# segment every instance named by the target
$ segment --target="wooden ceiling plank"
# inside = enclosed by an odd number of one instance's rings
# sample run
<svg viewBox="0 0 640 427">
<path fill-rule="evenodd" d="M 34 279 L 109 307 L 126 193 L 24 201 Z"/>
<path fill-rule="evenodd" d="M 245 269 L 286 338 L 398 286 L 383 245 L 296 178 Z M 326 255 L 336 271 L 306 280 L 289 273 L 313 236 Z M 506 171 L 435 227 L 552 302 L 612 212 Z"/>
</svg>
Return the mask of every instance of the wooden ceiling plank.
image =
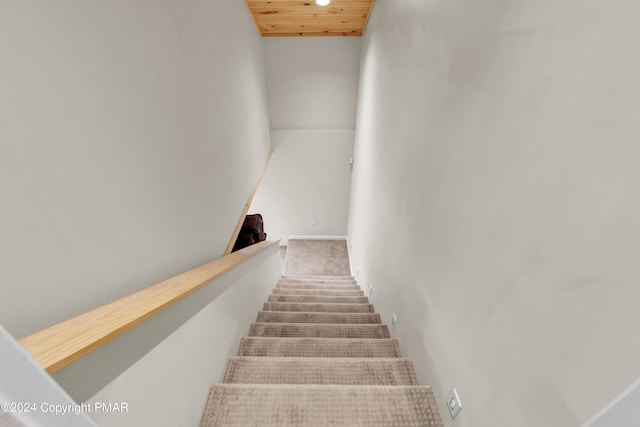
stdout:
<svg viewBox="0 0 640 427">
<path fill-rule="evenodd" d="M 264 34 L 263 37 L 362 37 L 362 32 L 352 33 L 346 33 L 342 32 L 338 33 L 332 32 L 323 32 L 319 33 L 311 32 L 304 32 L 300 33 L 288 33 L 268 34 Z"/>
<path fill-rule="evenodd" d="M 265 20 L 260 22 L 259 26 L 266 25 L 282 24 L 283 25 L 335 25 L 342 26 L 346 25 L 351 26 L 362 28 L 364 22 L 363 20 L 355 21 L 343 20 L 339 21 L 323 19 L 300 20 L 293 22 L 291 20 L 281 19 L 273 19 L 269 20 Z"/>
<path fill-rule="evenodd" d="M 332 0 L 328 6 L 320 6 L 316 4 L 314 0 L 273 0 L 269 1 L 261 0 L 247 0 L 247 3 L 251 6 L 296 7 L 322 8 L 331 7 L 345 7 L 358 6 L 364 4 L 370 4 L 371 0 Z"/>
<path fill-rule="evenodd" d="M 254 10 L 255 17 L 258 18 L 271 16 L 275 15 L 295 17 L 302 16 L 366 16 L 369 9 L 363 8 L 361 9 L 333 11 L 315 11 L 295 10 L 291 11 L 275 9 Z"/>
<path fill-rule="evenodd" d="M 244 0 L 258 29 L 263 36 L 314 36 L 321 35 L 344 36 L 360 36 L 366 27 L 374 0 L 333 0 L 329 6 L 323 7 L 316 5 L 314 0 Z"/>
</svg>

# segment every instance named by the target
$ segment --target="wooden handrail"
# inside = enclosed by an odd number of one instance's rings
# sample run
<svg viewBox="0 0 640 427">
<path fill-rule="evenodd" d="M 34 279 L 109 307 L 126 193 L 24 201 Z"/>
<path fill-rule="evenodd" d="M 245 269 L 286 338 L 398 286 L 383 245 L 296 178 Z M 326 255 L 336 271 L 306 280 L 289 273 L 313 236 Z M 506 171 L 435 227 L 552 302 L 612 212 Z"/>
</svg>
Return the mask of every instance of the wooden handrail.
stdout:
<svg viewBox="0 0 640 427">
<path fill-rule="evenodd" d="M 242 213 L 231 238 L 228 244 L 224 254 L 227 255 L 231 253 L 233 249 L 236 240 L 238 236 L 256 192 L 272 155 L 272 151 L 270 151 L 267 156 L 260 172 L 255 183 L 252 191 L 249 196 L 248 200 L 243 209 Z"/>
<path fill-rule="evenodd" d="M 35 359 L 49 373 L 56 372 L 180 300 L 218 277 L 271 246 L 279 241 L 264 241 L 217 259 L 201 266 L 103 306 L 23 338 L 19 342 Z"/>
</svg>

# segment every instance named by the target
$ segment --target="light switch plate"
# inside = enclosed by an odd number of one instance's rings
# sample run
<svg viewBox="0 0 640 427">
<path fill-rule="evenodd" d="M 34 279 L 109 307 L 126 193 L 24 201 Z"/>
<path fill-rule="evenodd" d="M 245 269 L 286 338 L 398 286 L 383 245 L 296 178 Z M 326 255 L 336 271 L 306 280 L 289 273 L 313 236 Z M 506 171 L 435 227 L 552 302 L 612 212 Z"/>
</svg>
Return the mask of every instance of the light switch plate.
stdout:
<svg viewBox="0 0 640 427">
<path fill-rule="evenodd" d="M 392 329 L 395 331 L 397 323 L 397 318 L 395 313 L 393 313 L 392 320 Z"/>
<path fill-rule="evenodd" d="M 457 390 L 454 387 L 447 396 L 446 400 L 448 408 L 452 418 L 455 418 L 461 410 L 462 406 Z"/>
<path fill-rule="evenodd" d="M 368 296 L 372 296 L 373 292 L 373 288 L 372 283 L 369 283 L 368 294 Z"/>
</svg>

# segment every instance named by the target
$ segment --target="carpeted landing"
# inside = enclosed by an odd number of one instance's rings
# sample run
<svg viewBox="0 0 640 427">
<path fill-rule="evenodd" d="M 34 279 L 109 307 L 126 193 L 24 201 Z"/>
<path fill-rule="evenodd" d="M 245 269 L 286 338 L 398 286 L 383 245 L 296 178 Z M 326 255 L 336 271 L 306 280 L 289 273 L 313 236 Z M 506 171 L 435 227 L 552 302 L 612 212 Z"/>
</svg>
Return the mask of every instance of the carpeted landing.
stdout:
<svg viewBox="0 0 640 427">
<path fill-rule="evenodd" d="M 223 384 L 213 385 L 201 422 L 201 427 L 237 427 L 242 426 L 287 427 L 351 426 L 374 427 L 400 426 L 407 427 L 441 427 L 442 423 L 431 388 L 418 385 L 412 361 L 401 357 L 397 341 L 391 338 L 387 326 L 383 324 L 352 277 L 328 277 L 316 276 L 307 278 L 283 276 L 250 329 L 249 336 L 242 339 L 238 355 L 229 359 Z"/>
<path fill-rule="evenodd" d="M 305 238 L 301 239 L 289 238 L 284 268 L 284 274 L 289 275 L 309 275 L 332 276 L 346 276 L 351 274 L 350 269 L 348 252 L 346 240 L 318 240 Z"/>
</svg>

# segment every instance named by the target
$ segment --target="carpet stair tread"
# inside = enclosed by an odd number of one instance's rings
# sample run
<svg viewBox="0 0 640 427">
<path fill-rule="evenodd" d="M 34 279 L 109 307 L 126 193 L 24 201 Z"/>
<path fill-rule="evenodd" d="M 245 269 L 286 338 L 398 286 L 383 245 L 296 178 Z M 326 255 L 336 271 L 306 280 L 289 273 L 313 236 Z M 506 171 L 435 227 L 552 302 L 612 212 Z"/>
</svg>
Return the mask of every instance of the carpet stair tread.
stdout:
<svg viewBox="0 0 640 427">
<path fill-rule="evenodd" d="M 289 283 L 312 284 L 334 284 L 338 285 L 341 284 L 356 284 L 357 282 L 351 279 L 280 279 L 277 283 Z"/>
<path fill-rule="evenodd" d="M 264 305 L 263 311 L 289 311 L 312 312 L 330 312 L 353 313 L 373 313 L 374 311 L 373 305 L 369 304 L 328 303 L 300 303 L 278 302 L 265 302 Z"/>
<path fill-rule="evenodd" d="M 331 280 L 354 280 L 354 276 L 333 276 L 313 275 L 282 275 L 280 279 L 288 279 L 309 280 L 313 280 L 317 279 L 324 280 L 328 279 Z"/>
<path fill-rule="evenodd" d="M 320 296 L 364 296 L 364 291 L 360 290 L 338 290 L 306 289 L 273 288 L 272 293 L 274 295 L 297 295 Z"/>
<path fill-rule="evenodd" d="M 270 384 L 367 385 L 418 385 L 413 365 L 410 359 L 400 358 L 306 358 L 284 357 L 241 357 L 237 356 L 229 358 L 224 383 Z"/>
<path fill-rule="evenodd" d="M 313 289 L 318 290 L 361 290 L 357 284 L 351 285 L 343 284 L 345 285 L 321 284 L 311 284 L 289 283 L 278 283 L 275 288 L 282 289 L 304 289 L 309 290 Z"/>
<path fill-rule="evenodd" d="M 250 329 L 249 336 L 264 337 L 299 337 L 322 338 L 390 338 L 388 326 L 380 324 L 347 324 L 289 323 L 256 322 L 251 325 Z"/>
<path fill-rule="evenodd" d="M 241 341 L 238 356 L 296 357 L 400 357 L 400 352 L 397 340 L 393 339 L 333 338 L 293 338 L 271 337 L 243 337 Z"/>
<path fill-rule="evenodd" d="M 273 311 L 259 311 L 256 322 L 273 322 L 296 323 L 322 323 L 345 324 L 381 324 L 381 319 L 379 313 L 347 313 L 325 312 L 295 312 Z"/>
<path fill-rule="evenodd" d="M 363 296 L 329 296 L 307 295 L 285 295 L 273 294 L 268 297 L 268 302 L 286 302 L 309 303 L 338 303 L 361 304 L 368 304 L 369 302 L 368 298 Z"/>
<path fill-rule="evenodd" d="M 212 387 L 201 423 L 201 427 L 231 427 L 242 426 L 285 427 L 302 426 L 309 427 L 332 426 L 367 427 L 387 427 L 391 426 L 414 427 L 441 427 L 442 422 L 438 413 L 433 392 L 429 387 L 419 386 L 341 386 L 319 385 L 266 385 L 220 384 Z"/>
</svg>

